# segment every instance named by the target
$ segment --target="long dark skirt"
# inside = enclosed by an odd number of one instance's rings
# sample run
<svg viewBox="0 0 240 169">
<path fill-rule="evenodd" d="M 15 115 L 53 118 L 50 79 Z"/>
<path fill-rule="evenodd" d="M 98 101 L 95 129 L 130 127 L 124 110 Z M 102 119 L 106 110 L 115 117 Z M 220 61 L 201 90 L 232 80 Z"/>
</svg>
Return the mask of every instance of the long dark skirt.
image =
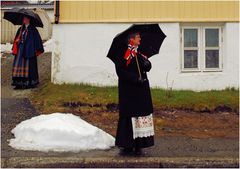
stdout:
<svg viewBox="0 0 240 169">
<path fill-rule="evenodd" d="M 37 57 L 35 57 L 27 59 L 23 57 L 23 49 L 21 43 L 19 46 L 19 51 L 17 55 L 17 56 L 14 57 L 12 73 L 12 86 L 22 87 L 24 88 L 31 87 L 35 87 L 38 83 L 39 85 L 39 79 L 37 61 Z"/>
<path fill-rule="evenodd" d="M 127 148 L 131 148 L 135 147 L 144 148 L 149 147 L 154 145 L 154 136 L 142 137 L 141 138 L 139 137 L 134 139 L 133 137 L 133 133 L 131 117 L 119 117 L 117 132 L 116 136 L 115 145 L 119 147 Z"/>
</svg>

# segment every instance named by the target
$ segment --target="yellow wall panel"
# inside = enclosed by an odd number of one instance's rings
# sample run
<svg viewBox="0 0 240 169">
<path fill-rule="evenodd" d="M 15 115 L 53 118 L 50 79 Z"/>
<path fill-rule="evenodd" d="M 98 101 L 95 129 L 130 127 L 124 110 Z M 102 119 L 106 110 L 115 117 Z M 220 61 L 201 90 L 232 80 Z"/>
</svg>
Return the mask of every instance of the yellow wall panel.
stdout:
<svg viewBox="0 0 240 169">
<path fill-rule="evenodd" d="M 112 19 L 116 17 L 115 13 L 115 9 L 114 2 L 108 2 L 104 1 L 106 2 L 101 2 L 103 3 L 102 7 L 103 15 L 102 17 L 104 17 L 101 19 L 105 20 L 106 18 L 106 20 L 110 18 Z"/>
<path fill-rule="evenodd" d="M 115 16 L 118 17 L 119 20 L 128 19 L 129 17 L 128 12 L 129 4 L 127 3 L 123 3 L 118 1 L 118 2 L 113 3 L 115 4 Z"/>
<path fill-rule="evenodd" d="M 95 11 L 93 11 L 95 15 L 96 20 L 102 20 L 103 16 L 103 12 L 102 7 L 103 5 L 101 1 L 99 1 L 95 3 Z"/>
<path fill-rule="evenodd" d="M 60 1 L 60 23 L 81 22 L 219 22 L 239 22 L 239 1 L 138 1 L 134 0 L 128 1 L 88 1 Z"/>
</svg>

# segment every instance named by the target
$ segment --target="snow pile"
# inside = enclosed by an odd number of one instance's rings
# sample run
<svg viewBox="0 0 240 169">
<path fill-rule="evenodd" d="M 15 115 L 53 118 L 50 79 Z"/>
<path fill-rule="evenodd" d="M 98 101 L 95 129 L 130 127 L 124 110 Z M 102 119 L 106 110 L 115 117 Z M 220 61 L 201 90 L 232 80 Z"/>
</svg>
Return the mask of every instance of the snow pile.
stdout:
<svg viewBox="0 0 240 169">
<path fill-rule="evenodd" d="M 4 53 L 11 53 L 12 51 L 12 44 L 8 43 L 4 44 L 1 44 L 1 52 Z"/>
<path fill-rule="evenodd" d="M 44 4 L 47 4 L 52 2 L 55 0 L 26 0 L 29 2 L 27 3 L 36 4 L 42 4 L 40 3 Z"/>
<path fill-rule="evenodd" d="M 53 41 L 54 40 L 50 39 L 48 40 L 43 44 L 44 48 L 44 52 L 52 52 L 53 48 Z"/>
<path fill-rule="evenodd" d="M 49 41 L 44 42 L 43 47 L 44 45 L 44 52 L 52 52 L 53 48 L 53 40 L 51 39 L 47 40 Z M 1 52 L 4 53 L 11 53 L 12 51 L 12 45 L 14 44 L 8 43 L 4 44 L 1 44 Z"/>
<path fill-rule="evenodd" d="M 17 125 L 12 131 L 15 137 L 14 139 L 11 139 L 9 145 L 16 149 L 27 150 L 50 151 L 71 151 L 76 152 L 81 150 L 100 149 L 107 149 L 114 146 L 115 139 L 110 135 L 102 130 L 90 124 L 83 120 L 79 117 L 72 114 L 56 113 L 46 115 L 40 115 L 24 121 Z"/>
</svg>

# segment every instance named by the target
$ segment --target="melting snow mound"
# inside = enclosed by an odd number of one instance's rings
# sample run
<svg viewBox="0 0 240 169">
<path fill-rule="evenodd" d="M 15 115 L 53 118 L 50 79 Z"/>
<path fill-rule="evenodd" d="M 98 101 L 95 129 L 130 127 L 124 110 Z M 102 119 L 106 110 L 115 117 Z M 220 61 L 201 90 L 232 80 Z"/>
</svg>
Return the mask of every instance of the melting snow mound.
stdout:
<svg viewBox="0 0 240 169">
<path fill-rule="evenodd" d="M 15 138 L 10 140 L 9 145 L 14 148 L 24 150 L 52 151 L 71 151 L 75 152 L 83 150 L 100 149 L 108 149 L 114 145 L 115 140 L 112 136 L 100 129 L 90 124 L 83 120 L 79 117 L 72 114 L 58 113 L 55 113 L 47 115 L 40 115 L 24 121 L 17 125 L 12 131 L 15 137 Z"/>
</svg>

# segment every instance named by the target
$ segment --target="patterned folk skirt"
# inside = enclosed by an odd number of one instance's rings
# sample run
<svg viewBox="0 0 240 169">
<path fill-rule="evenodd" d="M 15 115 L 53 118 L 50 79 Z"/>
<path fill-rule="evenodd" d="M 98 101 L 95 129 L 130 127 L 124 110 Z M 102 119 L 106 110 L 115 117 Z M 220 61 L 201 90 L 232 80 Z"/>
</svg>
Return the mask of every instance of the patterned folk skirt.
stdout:
<svg viewBox="0 0 240 169">
<path fill-rule="evenodd" d="M 147 116 L 133 117 L 120 117 L 118 123 L 117 133 L 116 136 L 115 145 L 119 147 L 130 148 L 136 147 L 140 148 L 144 148 L 149 147 L 154 145 L 154 129 L 153 118 L 152 114 L 151 114 Z"/>
<path fill-rule="evenodd" d="M 23 55 L 23 45 L 24 44 L 20 43 L 18 49 L 18 53 L 14 58 L 12 72 L 12 84 L 13 86 L 30 87 L 36 86 L 39 82 L 37 64 L 37 58 L 35 57 L 28 59 L 24 58 Z"/>
</svg>

